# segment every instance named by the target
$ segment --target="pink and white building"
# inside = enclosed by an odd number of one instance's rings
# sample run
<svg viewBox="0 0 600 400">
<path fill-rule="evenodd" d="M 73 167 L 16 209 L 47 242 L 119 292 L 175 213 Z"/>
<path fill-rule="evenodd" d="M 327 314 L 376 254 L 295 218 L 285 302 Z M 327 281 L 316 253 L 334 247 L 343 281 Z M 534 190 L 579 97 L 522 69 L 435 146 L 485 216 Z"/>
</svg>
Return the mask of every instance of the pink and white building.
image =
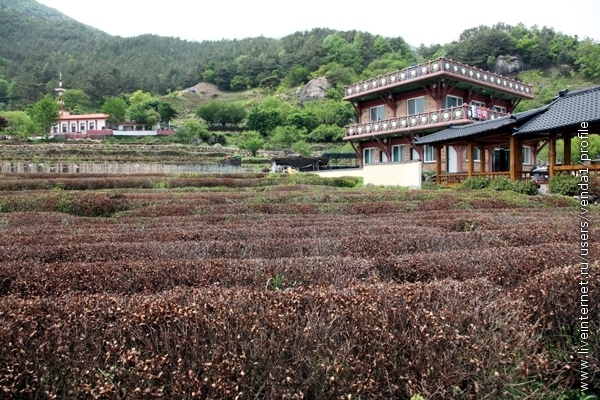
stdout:
<svg viewBox="0 0 600 400">
<path fill-rule="evenodd" d="M 112 130 L 108 129 L 107 114 L 92 114 L 72 115 L 67 111 L 63 110 L 57 123 L 52 128 L 50 134 L 51 137 L 58 135 L 65 135 L 69 136 L 74 135 L 112 135 Z"/>
<path fill-rule="evenodd" d="M 107 120 L 109 115 L 100 113 L 92 114 L 71 115 L 70 112 L 64 109 L 64 102 L 63 95 L 66 90 L 62 85 L 62 72 L 59 76 L 59 86 L 55 90 L 58 94 L 58 103 L 60 107 L 60 116 L 57 122 L 52 126 L 49 137 L 61 137 L 65 139 L 101 138 L 108 136 L 148 136 L 152 135 L 169 136 L 175 135 L 175 131 L 170 125 L 158 124 L 152 127 L 152 130 L 139 130 L 139 124 L 134 121 L 129 121 L 120 123 L 115 131 Z"/>
</svg>

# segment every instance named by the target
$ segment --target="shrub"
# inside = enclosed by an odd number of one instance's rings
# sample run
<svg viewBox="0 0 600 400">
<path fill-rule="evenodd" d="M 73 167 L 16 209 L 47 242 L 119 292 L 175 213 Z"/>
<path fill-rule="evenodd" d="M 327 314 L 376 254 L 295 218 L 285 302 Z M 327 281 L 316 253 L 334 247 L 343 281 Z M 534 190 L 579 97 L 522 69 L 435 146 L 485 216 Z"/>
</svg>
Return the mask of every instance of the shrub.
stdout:
<svg viewBox="0 0 600 400">
<path fill-rule="evenodd" d="M 536 186 L 532 181 L 526 180 L 520 180 L 518 181 L 512 182 L 511 186 L 511 190 L 512 190 L 518 193 L 528 195 L 536 195 L 538 194 L 538 190 Z"/>
<path fill-rule="evenodd" d="M 560 174 L 549 179 L 549 187 L 551 192 L 555 194 L 559 194 L 567 196 L 574 196 L 578 194 L 579 190 L 578 182 L 580 182 L 578 178 L 570 175 L 564 174 Z"/>
<path fill-rule="evenodd" d="M 461 185 L 461 189 L 473 190 L 476 189 L 484 189 L 489 187 L 490 185 L 490 179 L 483 177 L 474 176 L 469 178 Z"/>
<path fill-rule="evenodd" d="M 600 198 L 600 174 L 596 173 L 592 173 L 594 174 L 590 174 L 588 191 L 590 196 L 594 196 L 596 199 Z"/>
<path fill-rule="evenodd" d="M 311 146 L 305 141 L 303 140 L 299 140 L 301 141 L 298 141 L 292 145 L 292 149 L 293 151 L 306 157 L 310 157 L 312 154 Z"/>
<path fill-rule="evenodd" d="M 493 179 L 490 184 L 490 188 L 496 191 L 502 191 L 511 190 L 512 188 L 512 184 L 510 180 L 504 177 L 498 177 L 500 178 Z"/>
<path fill-rule="evenodd" d="M 360 177 L 343 176 L 343 177 L 332 178 L 334 183 L 333 186 L 338 187 L 345 187 L 352 188 L 357 186 L 362 183 L 362 178 Z"/>
</svg>

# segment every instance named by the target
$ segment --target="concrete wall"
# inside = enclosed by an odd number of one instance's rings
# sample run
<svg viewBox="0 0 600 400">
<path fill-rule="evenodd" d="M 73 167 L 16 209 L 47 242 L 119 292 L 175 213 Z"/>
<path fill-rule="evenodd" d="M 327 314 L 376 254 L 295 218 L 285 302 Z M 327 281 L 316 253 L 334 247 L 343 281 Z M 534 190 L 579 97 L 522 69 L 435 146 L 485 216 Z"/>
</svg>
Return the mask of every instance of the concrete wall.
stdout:
<svg viewBox="0 0 600 400">
<path fill-rule="evenodd" d="M 389 186 L 398 186 L 416 188 L 421 188 L 422 165 L 420 161 L 410 161 L 403 163 L 370 164 L 361 169 L 336 170 L 330 171 L 319 171 L 315 173 L 323 177 L 332 177 L 353 176 L 362 177 L 365 185 L 367 184 Z"/>
</svg>

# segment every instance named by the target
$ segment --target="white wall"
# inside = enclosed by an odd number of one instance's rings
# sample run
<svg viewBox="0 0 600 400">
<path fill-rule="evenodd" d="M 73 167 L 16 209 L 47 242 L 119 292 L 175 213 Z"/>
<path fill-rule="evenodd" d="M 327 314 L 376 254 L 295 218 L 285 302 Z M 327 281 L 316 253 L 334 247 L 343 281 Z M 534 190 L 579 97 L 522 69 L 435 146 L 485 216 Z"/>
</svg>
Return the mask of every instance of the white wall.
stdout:
<svg viewBox="0 0 600 400">
<path fill-rule="evenodd" d="M 402 163 L 393 163 L 371 164 L 365 165 L 363 169 L 353 169 L 325 171 L 317 171 L 316 174 L 323 177 L 330 177 L 353 176 L 362 177 L 365 185 L 367 184 L 387 186 L 398 186 L 416 188 L 421 188 L 422 165 L 420 161 L 410 161 Z"/>
<path fill-rule="evenodd" d="M 127 131 L 113 130 L 113 136 L 150 136 L 157 135 L 157 131 L 149 131 L 141 130 L 135 131 L 137 130 L 131 131 Z"/>
</svg>

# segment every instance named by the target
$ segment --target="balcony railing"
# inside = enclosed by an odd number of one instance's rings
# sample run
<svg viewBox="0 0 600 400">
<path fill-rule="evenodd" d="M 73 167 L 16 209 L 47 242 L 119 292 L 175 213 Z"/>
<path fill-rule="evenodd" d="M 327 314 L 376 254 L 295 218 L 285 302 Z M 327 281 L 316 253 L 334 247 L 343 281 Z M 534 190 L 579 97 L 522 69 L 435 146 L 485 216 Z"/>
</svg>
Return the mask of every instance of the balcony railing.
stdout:
<svg viewBox="0 0 600 400">
<path fill-rule="evenodd" d="M 462 120 L 483 121 L 481 120 L 493 119 L 508 115 L 508 114 L 496 111 L 464 104 L 463 106 L 447 108 L 436 110 L 405 116 L 353 125 L 345 127 L 345 137 L 365 135 L 378 135 L 389 132 L 426 129 L 435 125 L 439 127 Z"/>
<path fill-rule="evenodd" d="M 372 91 L 376 91 L 380 88 L 398 86 L 409 80 L 436 73 L 444 72 L 450 75 L 454 75 L 480 82 L 485 85 L 497 87 L 500 91 L 510 92 L 521 95 L 525 97 L 532 97 L 532 87 L 522 82 L 512 79 L 458 62 L 442 58 L 436 60 L 432 60 L 425 63 L 411 66 L 405 69 L 378 76 L 367 80 L 361 81 L 351 85 L 345 86 L 345 95 L 346 99 Z"/>
</svg>

